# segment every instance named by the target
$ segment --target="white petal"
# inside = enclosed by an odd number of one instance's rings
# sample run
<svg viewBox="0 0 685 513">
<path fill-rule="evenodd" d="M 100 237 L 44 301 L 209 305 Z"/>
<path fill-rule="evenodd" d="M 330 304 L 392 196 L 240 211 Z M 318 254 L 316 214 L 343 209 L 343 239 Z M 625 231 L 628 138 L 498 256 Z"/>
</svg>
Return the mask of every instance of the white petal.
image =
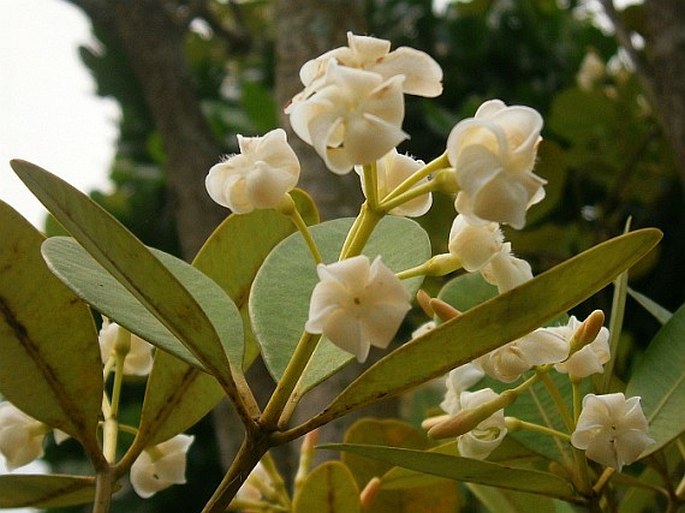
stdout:
<svg viewBox="0 0 685 513">
<path fill-rule="evenodd" d="M 381 59 L 371 70 L 381 74 L 386 79 L 396 75 L 404 75 L 403 91 L 408 94 L 430 97 L 439 96 L 442 92 L 442 84 L 443 72 L 438 63 L 426 53 L 409 47 L 400 47 Z"/>
</svg>

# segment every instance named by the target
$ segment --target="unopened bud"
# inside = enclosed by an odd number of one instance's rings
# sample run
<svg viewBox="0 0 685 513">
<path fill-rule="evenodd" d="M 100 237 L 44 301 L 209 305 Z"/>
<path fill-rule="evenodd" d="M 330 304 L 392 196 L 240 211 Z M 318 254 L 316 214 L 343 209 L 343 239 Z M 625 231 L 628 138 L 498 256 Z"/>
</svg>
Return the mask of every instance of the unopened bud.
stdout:
<svg viewBox="0 0 685 513">
<path fill-rule="evenodd" d="M 442 321 L 447 321 L 451 319 L 455 318 L 461 315 L 463 313 L 458 310 L 444 301 L 437 298 L 432 298 L 429 303 L 430 308 L 432 309 L 435 315 Z"/>
<path fill-rule="evenodd" d="M 367 484 L 364 488 L 360 494 L 360 501 L 363 508 L 368 508 L 380 489 L 381 481 L 378 477 L 373 477 Z"/>
<path fill-rule="evenodd" d="M 444 253 L 442 254 L 436 255 L 429 259 L 425 264 L 425 276 L 444 276 L 461 268 L 462 264 L 458 257 L 449 253 Z"/>
<path fill-rule="evenodd" d="M 603 326 L 605 320 L 605 316 L 602 310 L 595 310 L 583 321 L 574 334 L 570 349 L 569 356 L 578 351 L 595 340 Z"/>
<path fill-rule="evenodd" d="M 453 416 L 448 419 L 438 423 L 429 429 L 427 433 L 430 438 L 438 439 L 456 437 L 465 434 L 472 430 L 481 422 L 491 415 L 488 413 L 484 414 L 482 407 L 473 409 L 467 409 L 460 411 L 457 415 Z"/>
<path fill-rule="evenodd" d="M 458 193 L 460 189 L 457 179 L 456 169 L 452 168 L 445 168 L 436 173 L 433 179 L 436 185 L 436 190 L 450 194 Z"/>
<path fill-rule="evenodd" d="M 416 299 L 418 304 L 425 314 L 430 318 L 434 317 L 435 313 L 430 306 L 431 296 L 424 290 L 420 288 L 416 295 Z"/>
</svg>

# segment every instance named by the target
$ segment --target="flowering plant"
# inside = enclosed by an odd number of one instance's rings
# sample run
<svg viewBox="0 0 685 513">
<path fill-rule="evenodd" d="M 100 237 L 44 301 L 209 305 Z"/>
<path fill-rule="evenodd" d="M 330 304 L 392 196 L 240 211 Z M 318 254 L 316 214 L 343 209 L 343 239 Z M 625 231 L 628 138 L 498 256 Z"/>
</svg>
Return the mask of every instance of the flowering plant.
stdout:
<svg viewBox="0 0 685 513">
<path fill-rule="evenodd" d="M 41 455 L 44 435 L 53 428 L 77 440 L 92 463 L 92 476 L 0 476 L 0 506 L 53 506 L 93 502 L 95 512 L 108 511 L 115 488 L 129 475 L 134 490 L 143 498 L 185 481 L 186 457 L 194 438 L 183 434 L 227 396 L 246 430 L 242 447 L 205 507 L 204 512 L 243 511 L 391 511 L 382 494 L 395 489 L 408 501 L 420 499 L 430 511 L 455 511 L 453 481 L 468 482 L 485 501 L 506 500 L 506 494 L 533 494 L 545 507 L 562 502 L 608 512 L 624 487 L 641 486 L 663 495 L 673 512 L 684 499 L 683 485 L 671 486 L 672 472 L 664 470 L 662 486 L 644 482 L 624 472 L 623 467 L 670 449 L 682 432 L 683 369 L 672 362 L 682 360 L 682 309 L 668 321 L 626 386 L 612 381 L 627 270 L 653 248 L 661 236 L 656 229 L 638 230 L 605 242 L 533 278 L 529 263 L 514 255 L 501 227 L 522 228 L 529 208 L 544 198 L 544 180 L 533 173 L 543 120 L 534 109 L 490 100 L 452 129 L 443 154 L 428 163 L 397 153 L 396 146 L 408 136 L 402 129 L 404 93 L 433 97 L 441 92 L 441 68 L 427 54 L 404 47 L 390 52 L 390 42 L 350 34 L 348 44 L 302 66 L 303 89 L 287 108 L 295 133 L 314 147 L 333 173 L 358 172 L 365 198 L 357 217 L 320 223 L 312 198 L 295 188 L 301 167 L 280 128 L 259 137 L 238 137 L 241 152 L 213 166 L 205 180 L 209 196 L 234 212 L 214 231 L 191 265 L 144 245 L 83 194 L 41 168 L 24 161 L 12 161 L 15 172 L 72 236 L 44 238 L 7 205 L 0 204 L 2 247 L 0 251 L 0 392 L 8 402 L 0 404 L 0 449 L 13 468 Z M 317 429 L 349 412 L 405 392 L 447 374 L 447 391 L 439 413 L 423 421 L 430 440 L 399 421 L 367 421 L 353 427 L 343 444 L 327 446 L 345 453 L 344 462 L 330 462 L 310 470 Z M 380 358 L 306 421 L 293 422 L 293 414 L 304 395 L 355 359 L 363 363 L 372 350 Z M 433 254 L 426 231 L 413 218 L 429 210 L 433 194 L 452 194 L 456 211 L 446 254 Z M 268 451 L 305 435 L 292 501 Z M 117 415 L 125 375 L 148 375 L 138 425 L 125 425 Z M 600 310 L 580 321 L 565 312 L 618 278 L 609 333 Z M 266 405 L 258 405 L 245 373 L 259 353 L 277 385 Z M 430 323 L 409 340 L 389 350 L 415 297 Z M 419 289 L 425 276 L 442 277 L 460 271 L 435 298 Z M 489 298 L 480 305 L 463 305 L 477 287 Z M 105 319 L 99 342 L 92 312 Z M 371 428 L 384 443 L 364 443 Z M 487 386 L 469 391 L 484 378 Z M 447 502 L 432 505 L 436 494 Z"/>
</svg>

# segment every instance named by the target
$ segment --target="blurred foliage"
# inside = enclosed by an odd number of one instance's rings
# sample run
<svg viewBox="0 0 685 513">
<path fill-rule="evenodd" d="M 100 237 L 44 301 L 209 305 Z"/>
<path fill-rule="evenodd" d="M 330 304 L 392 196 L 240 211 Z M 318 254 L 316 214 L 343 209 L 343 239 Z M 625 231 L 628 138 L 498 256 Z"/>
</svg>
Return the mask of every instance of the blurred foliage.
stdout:
<svg viewBox="0 0 685 513">
<path fill-rule="evenodd" d="M 674 311 L 683 301 L 683 189 L 675 172 L 671 154 L 642 95 L 638 81 L 618 55 L 616 42 L 583 13 L 580 0 L 478 0 L 449 2 L 442 12 L 435 11 L 432 0 L 367 0 L 369 34 L 391 40 L 394 47 L 405 45 L 425 50 L 439 61 L 445 73 L 443 95 L 436 99 L 408 98 L 404 128 L 412 137 L 401 149 L 427 161 L 442 153 L 447 135 L 456 122 L 473 114 L 482 101 L 497 97 L 509 104 L 528 104 L 541 112 L 546 122 L 537 173 L 549 181 L 546 201 L 531 209 L 526 230 L 507 233 L 517 254 L 531 261 L 537 273 L 600 241 L 622 232 L 627 218 L 632 216 L 632 227 L 657 226 L 666 233 L 658 254 L 636 270 L 631 286 Z M 247 0 L 237 3 L 207 0 L 204 12 L 189 14 L 188 2 L 172 1 L 186 40 L 187 55 L 197 92 L 214 135 L 226 153 L 237 152 L 235 134 L 254 135 L 276 127 L 279 107 L 274 98 L 274 18 L 273 0 Z M 174 212 L 165 185 L 163 144 L 120 43 L 109 33 L 96 27 L 95 34 L 102 45 L 96 50 L 82 47 L 81 57 L 97 81 L 99 95 L 114 97 L 121 105 L 120 133 L 111 173 L 114 191 L 91 194 L 147 244 L 178 254 Z M 190 453 L 188 487 L 175 487 L 147 502 L 122 500 L 114 505 L 116 511 L 197 511 L 214 484 L 202 476 L 219 474 L 211 427 L 204 421 L 193 430 L 209 442 L 198 443 Z M 420 221 L 428 228 L 436 250 L 443 249 L 454 214 L 450 200 L 439 198 L 441 206 Z M 657 328 L 657 323 L 631 302 L 626 317 L 636 355 Z M 608 64 L 589 86 L 579 87 L 575 77 L 589 51 Z M 586 308 L 610 308 L 611 290 Z M 48 454 L 59 454 L 65 449 L 52 446 Z M 624 360 L 624 367 L 631 367 L 634 357 Z"/>
</svg>

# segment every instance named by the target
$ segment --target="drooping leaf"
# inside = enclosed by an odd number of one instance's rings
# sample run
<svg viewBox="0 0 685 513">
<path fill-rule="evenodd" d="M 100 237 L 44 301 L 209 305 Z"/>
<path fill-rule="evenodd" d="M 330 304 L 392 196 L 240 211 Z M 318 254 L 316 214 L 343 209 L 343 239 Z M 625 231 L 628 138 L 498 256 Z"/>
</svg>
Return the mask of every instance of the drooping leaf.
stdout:
<svg viewBox="0 0 685 513">
<path fill-rule="evenodd" d="M 341 462 L 329 461 L 317 467 L 309 474 L 293 500 L 293 513 L 361 513 L 360 492 L 349 469 Z"/>
<path fill-rule="evenodd" d="M 511 490 L 528 492 L 574 502 L 572 484 L 553 474 L 532 470 L 522 469 L 490 462 L 459 457 L 433 452 L 383 446 L 350 444 L 330 444 L 322 446 L 323 448 L 351 452 L 367 457 L 381 460 L 390 464 L 454 480 L 488 485 Z"/>
<path fill-rule="evenodd" d="M 545 272 L 517 288 L 500 295 L 439 326 L 426 334 L 405 344 L 380 360 L 349 385 L 319 416 L 320 421 L 329 421 L 350 411 L 402 392 L 443 374 L 454 368 L 532 331 L 557 315 L 566 311 L 610 283 L 616 276 L 642 258 L 661 239 L 660 231 L 653 229 L 645 229 L 626 234 L 601 244 Z"/>
<path fill-rule="evenodd" d="M 148 380 L 137 437 L 138 443 L 143 447 L 158 444 L 188 429 L 213 409 L 224 396 L 223 390 L 215 378 L 162 351 L 157 351 L 154 364 Z"/>
<path fill-rule="evenodd" d="M 7 204 L 0 202 L 0 328 L 0 393 L 22 411 L 52 427 L 58 428 L 82 442 L 93 458 L 100 454 L 96 433 L 101 406 L 102 382 L 102 365 L 94 323 L 89 308 L 51 274 L 40 255 L 40 247 L 44 239 L 38 231 Z"/>
<path fill-rule="evenodd" d="M 646 296 L 629 287 L 628 286 L 627 293 L 634 299 L 653 316 L 662 325 L 666 324 L 672 317 L 673 313 Z"/>
<path fill-rule="evenodd" d="M 233 388 L 230 367 L 218 336 L 206 314 L 193 297 L 161 262 L 130 232 L 98 205 L 85 195 L 56 176 L 33 164 L 20 160 L 12 160 L 11 166 L 22 181 L 87 252 L 130 292 L 173 334 L 178 338 L 207 370 L 218 377 L 225 386 Z"/>
<path fill-rule="evenodd" d="M 274 210 L 256 210 L 247 214 L 241 215 L 232 214 L 215 230 L 202 247 L 193 261 L 193 265 L 215 281 L 234 301 L 242 316 L 246 339 L 243 366 L 248 367 L 259 352 L 250 326 L 248 308 L 249 291 L 256 274 L 264 260 L 277 243 L 296 231 L 293 222 L 286 216 Z M 315 224 L 319 222 L 318 212 L 311 198 L 304 192 L 296 189 L 290 192 L 306 224 Z"/>
<path fill-rule="evenodd" d="M 0 508 L 18 508 L 22 507 L 53 508 L 71 506 L 88 503 L 93 501 L 95 489 L 95 478 L 65 475 L 32 475 L 10 474 L 0 476 Z"/>
<path fill-rule="evenodd" d="M 380 489 L 369 504 L 365 506 L 365 513 L 382 513 L 390 511 L 398 513 L 407 513 L 421 509 L 435 513 L 454 513 L 458 503 L 458 489 L 453 481 L 431 476 L 431 479 L 405 487 L 388 490 Z M 412 426 L 398 420 L 388 419 L 367 419 L 359 421 L 352 425 L 345 434 L 344 443 L 382 445 L 415 449 L 427 449 L 429 443 L 424 433 Z M 347 452 L 342 454 L 342 461 L 351 471 L 359 487 L 363 489 L 372 478 L 384 476 L 393 466 L 378 460 L 369 459 L 357 454 Z M 414 474 L 422 477 L 426 474 Z"/>
<path fill-rule="evenodd" d="M 685 357 L 685 306 L 681 306 L 657 333 L 639 362 L 626 388 L 625 397 L 640 396 L 643 410 L 650 424 L 648 434 L 657 442 L 647 448 L 643 455 L 647 455 L 659 450 L 685 430 Z"/>
<path fill-rule="evenodd" d="M 125 288 L 70 237 L 52 237 L 44 242 L 42 249 L 44 258 L 53 272 L 80 297 L 109 318 L 147 341 L 197 367 L 205 368 L 172 333 L 131 293 Z M 199 271 L 181 260 L 157 250 L 150 250 L 203 309 L 209 321 L 219 335 L 221 343 L 231 362 L 240 362 L 242 358 L 242 322 L 236 307 L 219 286 Z"/>
<path fill-rule="evenodd" d="M 314 262 L 300 234 L 292 235 L 280 243 L 270 254 L 257 274 L 250 296 L 250 314 L 266 365 L 276 379 L 280 378 L 301 335 L 308 315 L 309 300 L 313 289 L 318 280 Z M 372 258 L 380 254 L 387 266 L 396 271 L 413 267 L 422 263 L 430 256 L 429 240 L 425 232 L 416 222 L 404 218 L 386 217 L 377 226 L 363 252 Z M 312 358 L 298 387 L 302 393 L 330 375 L 354 357 L 348 353 L 341 350 L 326 340 L 322 340 Z M 352 223 L 352 219 L 338 219 L 311 227 L 311 232 L 326 263 L 337 261 L 343 242 Z M 414 294 L 421 282 L 421 278 L 406 280 L 402 283 Z"/>
</svg>

